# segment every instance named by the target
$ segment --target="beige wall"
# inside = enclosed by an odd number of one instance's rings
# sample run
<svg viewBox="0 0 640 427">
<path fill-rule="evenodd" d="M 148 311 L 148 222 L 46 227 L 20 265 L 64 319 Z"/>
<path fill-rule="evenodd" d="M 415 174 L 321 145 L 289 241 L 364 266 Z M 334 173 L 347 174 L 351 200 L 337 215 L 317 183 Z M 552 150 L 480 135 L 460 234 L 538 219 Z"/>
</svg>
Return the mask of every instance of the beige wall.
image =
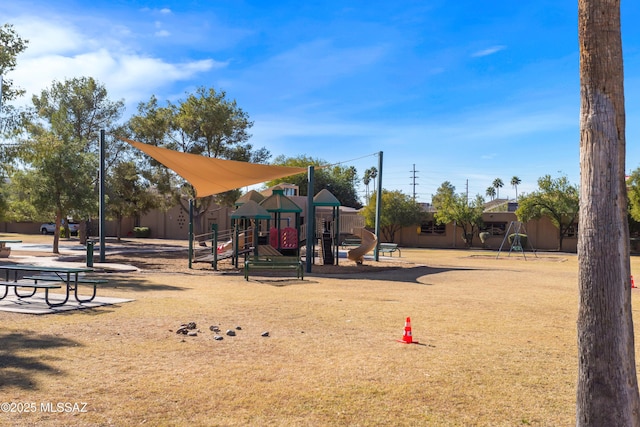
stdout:
<svg viewBox="0 0 640 427">
<path fill-rule="evenodd" d="M 189 225 L 189 214 L 183 210 L 180 206 L 176 206 L 165 212 L 156 210 L 140 217 L 140 226 L 146 227 L 150 228 L 152 238 L 181 239 L 188 239 Z M 227 230 L 231 228 L 230 214 L 231 210 L 228 208 L 216 206 L 211 208 L 200 217 L 198 225 L 194 224 L 194 234 L 205 233 L 211 230 L 211 224 L 218 224 L 218 231 Z"/>
<path fill-rule="evenodd" d="M 152 238 L 180 239 L 188 239 L 189 220 L 188 213 L 183 211 L 179 205 L 165 212 L 156 210 L 140 217 L 139 225 L 150 228 Z M 443 234 L 427 234 L 419 233 L 417 226 L 407 227 L 396 234 L 395 242 L 402 246 L 411 247 L 436 248 L 465 248 L 466 244 L 461 237 L 461 229 L 453 230 L 453 224 L 447 224 Z M 558 244 L 558 230 L 546 217 L 539 220 L 529 221 L 523 225 L 534 249 L 539 250 L 557 250 Z M 229 208 L 214 206 L 200 218 L 200 232 L 209 232 L 212 223 L 218 224 L 218 231 L 231 230 L 231 222 L 230 217 L 232 210 Z M 0 223 L 0 231 L 10 233 L 38 234 L 40 223 L 25 222 L 15 223 L 6 223 Z M 512 221 L 517 221 L 515 214 L 510 212 L 486 213 L 482 217 L 485 222 L 505 222 L 507 229 Z M 498 250 L 503 243 L 504 234 L 492 236 L 483 244 L 477 235 L 474 236 L 473 247 Z M 134 219 L 129 218 L 122 221 L 121 237 L 133 236 Z M 563 251 L 570 252 L 576 252 L 577 246 L 577 237 L 566 237 L 563 242 Z M 116 236 L 116 224 L 112 221 L 106 221 L 106 236 Z M 291 197 L 303 210 L 302 217 L 306 215 L 306 197 Z M 351 224 L 347 216 L 358 215 L 354 213 L 349 215 L 341 214 L 341 225 Z M 291 214 L 291 223 L 293 226 L 295 216 Z M 318 215 L 327 214 L 319 209 Z M 504 242 L 503 250 L 508 246 L 508 242 Z M 198 232 L 198 228 L 194 226 L 194 232 Z M 97 232 L 98 223 L 94 223 Z"/>
<path fill-rule="evenodd" d="M 444 234 L 419 234 L 417 226 L 404 228 L 396 237 L 396 243 L 402 246 L 432 248 L 462 248 L 467 247 L 461 236 L 462 230 L 458 227 L 455 231 L 452 223 L 446 225 Z M 537 220 L 533 220 L 523 224 L 525 230 L 534 249 L 539 250 L 558 250 L 558 230 L 547 217 Z M 504 222 L 509 233 L 515 232 L 515 228 L 509 229 L 510 224 L 517 221 L 515 214 L 508 212 L 499 213 L 485 213 L 482 218 L 486 222 Z M 499 250 L 504 240 L 504 234 L 493 235 L 483 244 L 476 233 L 473 240 L 473 247 Z M 576 252 L 577 246 L 577 237 L 564 237 L 562 250 L 568 252 Z M 503 249 L 508 249 L 508 242 L 504 242 Z"/>
</svg>

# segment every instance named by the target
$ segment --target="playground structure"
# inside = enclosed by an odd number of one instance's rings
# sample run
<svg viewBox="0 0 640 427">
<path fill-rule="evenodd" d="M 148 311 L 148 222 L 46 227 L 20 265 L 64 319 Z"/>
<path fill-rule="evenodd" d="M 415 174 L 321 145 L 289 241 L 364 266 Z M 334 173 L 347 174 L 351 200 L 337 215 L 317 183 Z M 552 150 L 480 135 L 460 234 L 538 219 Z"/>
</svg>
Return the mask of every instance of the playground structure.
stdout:
<svg viewBox="0 0 640 427">
<path fill-rule="evenodd" d="M 153 158 L 179 175 L 193 186 L 196 198 L 205 197 L 243 187 L 305 172 L 305 168 L 259 164 L 220 159 L 188 153 L 180 152 L 119 137 L 124 141 Z M 315 253 L 315 207 L 311 196 L 314 188 L 314 166 L 310 165 L 306 168 L 307 175 L 307 207 L 310 211 L 308 217 L 310 226 L 306 227 L 306 271 L 310 273 Z M 100 161 L 100 195 L 99 199 L 100 213 L 100 261 L 104 260 L 104 214 L 105 208 L 104 177 L 104 160 Z M 191 268 L 194 257 L 193 200 L 190 200 L 189 225 L 189 267 Z M 378 166 L 377 193 L 382 194 L 383 151 L 376 153 L 378 157 Z M 379 235 L 380 229 L 381 197 L 377 197 L 376 204 L 375 235 Z M 330 235 L 334 243 L 331 247 L 337 250 L 339 231 L 337 215 L 334 230 Z M 280 231 L 280 222 L 278 218 L 274 219 L 278 230 L 276 240 L 282 247 L 282 235 Z M 296 213 L 295 229 L 299 237 L 301 227 L 299 213 Z M 100 150 L 104 149 L 105 132 L 101 129 L 100 138 Z M 300 258 L 300 237 L 295 248 L 297 258 Z M 253 235 L 259 237 L 259 225 L 256 221 Z M 379 261 L 379 251 L 376 246 L 374 253 L 374 260 Z M 260 243 L 256 238 L 253 246 L 256 253 Z M 237 261 L 240 254 L 238 249 L 233 252 Z M 238 244 L 232 240 L 232 244 L 237 248 Z M 238 237 L 238 228 L 234 230 Z M 335 256 L 336 264 L 339 257 Z"/>
<path fill-rule="evenodd" d="M 266 197 L 254 191 L 250 191 L 236 201 L 236 211 L 231 214 L 232 230 L 219 231 L 216 224 L 212 224 L 211 231 L 198 235 L 191 234 L 189 257 L 189 268 L 194 263 L 203 262 L 210 263 L 214 270 L 218 270 L 218 262 L 229 259 L 236 268 L 240 267 L 241 259 L 254 259 L 259 256 L 275 256 L 292 257 L 297 259 L 306 258 L 306 249 L 302 254 L 306 241 L 306 224 L 301 224 L 301 213 L 303 209 L 290 198 L 284 195 L 282 189 L 275 187 L 270 196 Z M 377 244 L 377 239 L 374 234 L 364 229 L 362 225 L 341 231 L 339 201 L 326 189 L 319 192 L 313 200 L 313 209 L 307 209 L 307 213 L 314 212 L 315 229 L 313 233 L 312 252 L 312 264 L 318 257 L 324 265 L 339 264 L 339 244 L 341 234 L 356 234 L 361 237 L 362 244 L 348 252 L 347 258 L 359 264 L 363 263 L 364 255 L 374 250 Z M 353 224 L 347 220 L 347 226 Z"/>
<path fill-rule="evenodd" d="M 510 256 L 512 252 L 521 252 L 526 261 L 525 246 L 529 245 L 529 248 L 537 259 L 537 254 L 533 246 L 530 238 L 528 238 L 526 229 L 523 223 L 519 221 L 511 221 L 505 233 L 503 240 L 496 256 L 496 260 L 499 257 L 505 243 L 509 244 L 509 249 L 508 256 Z"/>
<path fill-rule="evenodd" d="M 377 237 L 371 232 L 363 228 L 359 230 L 361 241 L 361 245 L 355 248 L 349 250 L 347 254 L 348 259 L 354 261 L 358 264 L 363 264 L 364 256 L 368 253 L 372 251 L 377 247 L 378 241 Z"/>
</svg>

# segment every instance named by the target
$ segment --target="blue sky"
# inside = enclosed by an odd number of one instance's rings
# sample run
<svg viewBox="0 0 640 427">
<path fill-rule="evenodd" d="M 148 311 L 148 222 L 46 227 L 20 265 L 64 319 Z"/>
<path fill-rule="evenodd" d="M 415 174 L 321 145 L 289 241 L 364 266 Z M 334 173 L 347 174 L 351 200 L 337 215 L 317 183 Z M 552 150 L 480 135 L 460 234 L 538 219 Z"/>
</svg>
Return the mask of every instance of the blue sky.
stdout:
<svg viewBox="0 0 640 427">
<path fill-rule="evenodd" d="M 126 100 L 126 115 L 135 114 L 137 105 L 155 95 L 160 101 L 183 99 L 201 85 L 225 91 L 253 119 L 252 143 L 276 155 L 304 155 L 357 168 L 359 174 L 378 163 L 375 153 L 384 152 L 383 187 L 416 196 L 418 201 L 428 202 L 442 181 L 450 181 L 458 192 L 483 195 L 496 177 L 505 181 L 499 197 L 516 197 L 509 183 L 513 175 L 520 177 L 519 194 L 535 190 L 538 177 L 567 175 L 572 183 L 579 184 L 579 75 L 576 2 L 540 1 L 532 2 L 460 0 L 456 2 L 444 1 L 237 1 L 76 1 L 24 0 L 0 4 L 1 23 L 12 23 L 19 34 L 30 42 L 28 50 L 18 59 L 18 68 L 8 77 L 32 95 L 55 81 L 90 75 L 104 84 L 113 100 Z M 627 172 L 640 167 L 640 31 L 640 8 L 636 2 L 622 2 L 627 116 Z"/>
</svg>

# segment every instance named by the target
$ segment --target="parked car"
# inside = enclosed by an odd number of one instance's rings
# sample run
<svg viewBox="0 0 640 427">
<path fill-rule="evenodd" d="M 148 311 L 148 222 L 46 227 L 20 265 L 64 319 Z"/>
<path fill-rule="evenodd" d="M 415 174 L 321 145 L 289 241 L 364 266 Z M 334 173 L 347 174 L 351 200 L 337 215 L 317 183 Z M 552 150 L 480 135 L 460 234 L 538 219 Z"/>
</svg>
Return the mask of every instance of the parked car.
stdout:
<svg viewBox="0 0 640 427">
<path fill-rule="evenodd" d="M 40 229 L 41 234 L 45 235 L 46 234 L 54 234 L 55 230 L 55 223 L 53 222 L 48 222 L 50 223 L 45 223 L 41 224 Z M 77 235 L 78 233 L 79 227 L 79 223 L 69 222 L 69 230 L 72 236 L 73 235 Z"/>
</svg>

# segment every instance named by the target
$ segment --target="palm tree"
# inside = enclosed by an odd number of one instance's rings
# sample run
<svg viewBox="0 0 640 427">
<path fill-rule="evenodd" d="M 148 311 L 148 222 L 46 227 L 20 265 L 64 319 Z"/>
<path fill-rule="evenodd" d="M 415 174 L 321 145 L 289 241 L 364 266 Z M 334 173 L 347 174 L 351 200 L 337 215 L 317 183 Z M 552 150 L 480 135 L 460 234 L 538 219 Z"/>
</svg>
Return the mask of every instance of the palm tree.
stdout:
<svg viewBox="0 0 640 427">
<path fill-rule="evenodd" d="M 580 90 L 581 96 L 580 127 L 580 199 L 578 241 L 578 279 L 579 301 L 577 324 L 578 364 L 576 411 L 576 426 L 617 425 L 639 425 L 640 401 L 636 369 L 629 254 L 629 236 L 625 181 L 625 116 L 624 83 L 620 9 L 620 0 L 578 0 L 578 26 L 580 53 Z"/>
<path fill-rule="evenodd" d="M 369 185 L 371 181 L 371 173 L 370 169 L 368 169 L 364 171 L 363 182 L 365 186 L 365 196 L 368 202 L 369 198 Z"/>
<path fill-rule="evenodd" d="M 504 185 L 503 181 L 499 178 L 496 178 L 493 182 L 492 184 L 495 189 L 496 187 L 497 192 L 497 196 L 495 197 L 499 198 L 499 188 L 502 188 Z"/>
<path fill-rule="evenodd" d="M 517 203 L 518 198 L 518 194 L 517 189 L 518 185 L 521 183 L 521 179 L 519 177 L 515 176 L 513 176 L 510 183 L 515 188 L 516 194 L 516 195 L 515 199 Z"/>
<path fill-rule="evenodd" d="M 375 167 L 372 167 L 368 169 L 370 177 L 373 181 L 373 185 L 375 189 L 376 187 L 376 180 L 378 171 L 377 170 Z"/>
<path fill-rule="evenodd" d="M 486 189 L 486 195 L 492 199 L 493 201 L 496 195 L 496 191 L 495 187 L 491 186 Z"/>
</svg>

